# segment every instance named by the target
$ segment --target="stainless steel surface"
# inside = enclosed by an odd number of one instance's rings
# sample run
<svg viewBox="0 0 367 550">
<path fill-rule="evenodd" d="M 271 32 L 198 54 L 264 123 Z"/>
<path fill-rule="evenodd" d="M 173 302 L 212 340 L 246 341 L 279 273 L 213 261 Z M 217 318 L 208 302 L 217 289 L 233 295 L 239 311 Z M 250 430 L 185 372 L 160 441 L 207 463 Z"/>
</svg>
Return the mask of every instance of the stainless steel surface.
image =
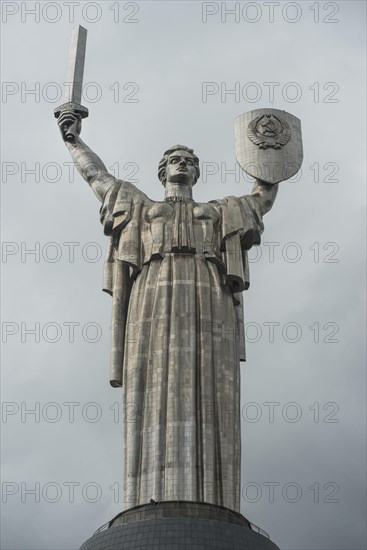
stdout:
<svg viewBox="0 0 367 550">
<path fill-rule="evenodd" d="M 86 49 L 87 31 L 84 27 L 80 26 L 73 28 L 69 56 L 69 62 L 65 95 L 65 103 L 54 110 L 54 117 L 59 118 L 61 114 L 68 111 L 72 111 L 80 118 L 86 118 L 89 113 L 87 108 L 81 105 L 82 92 L 84 68 Z M 77 133 L 77 120 L 72 124 L 68 126 L 68 130 L 65 134 L 65 140 L 74 144 Z"/>
<path fill-rule="evenodd" d="M 68 72 L 67 77 L 67 84 L 66 93 L 64 98 L 66 103 L 72 103 L 81 104 L 83 79 L 85 59 L 86 52 L 87 30 L 83 27 L 79 25 L 73 29 L 70 47 Z"/>
<path fill-rule="evenodd" d="M 298 118 L 285 111 L 270 109 L 258 109 L 242 114 L 235 119 L 235 136 L 236 158 L 242 169 L 251 176 L 270 184 L 274 184 L 288 179 L 298 172 L 302 164 L 303 154 L 301 124 Z"/>
<path fill-rule="evenodd" d="M 102 203 L 101 218 L 105 234 L 110 237 L 104 273 L 104 290 L 112 295 L 111 384 L 116 387 L 122 386 L 124 413 L 123 429 L 124 449 L 124 508 L 156 501 L 177 500 L 207 502 L 240 511 L 240 360 L 245 360 L 242 292 L 249 287 L 249 267 L 247 253 L 252 246 L 260 244 L 264 214 L 270 210 L 277 196 L 278 185 L 257 180 L 251 194 L 197 203 L 192 196 L 193 187 L 200 175 L 199 161 L 192 149 L 177 144 L 166 151 L 159 164 L 158 176 L 165 189 L 164 201 L 153 201 L 131 183 L 118 180 L 108 172 L 101 159 L 80 139 L 81 121 L 77 112 L 69 108 L 58 120 L 64 141 L 78 170 Z M 271 111 L 280 120 L 282 115 L 288 125 L 276 122 L 267 126 L 272 134 L 281 134 L 279 143 L 272 138 L 258 141 L 256 125 L 251 127 L 253 142 L 247 136 L 248 123 L 270 110 L 264 109 L 241 116 L 237 124 L 239 156 L 248 155 L 248 144 L 244 142 L 244 135 L 255 151 L 272 155 L 287 152 L 288 158 L 298 152 L 298 162 L 301 157 L 300 143 L 296 138 L 297 124 L 281 112 Z M 70 126 L 75 126 L 75 139 L 70 143 L 66 138 Z"/>
</svg>

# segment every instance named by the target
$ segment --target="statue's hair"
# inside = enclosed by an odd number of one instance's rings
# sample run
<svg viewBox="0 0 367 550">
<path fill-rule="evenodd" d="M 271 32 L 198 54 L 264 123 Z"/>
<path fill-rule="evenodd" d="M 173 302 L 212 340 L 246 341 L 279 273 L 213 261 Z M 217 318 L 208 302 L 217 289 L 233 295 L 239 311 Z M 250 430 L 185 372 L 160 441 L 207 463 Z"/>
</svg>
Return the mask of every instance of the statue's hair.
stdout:
<svg viewBox="0 0 367 550">
<path fill-rule="evenodd" d="M 194 150 L 187 147 L 183 145 L 176 145 L 171 147 L 165 151 L 163 158 L 160 160 L 158 170 L 158 177 L 161 182 L 165 187 L 166 183 L 166 168 L 168 160 L 169 155 L 176 151 L 181 150 L 186 151 L 193 156 L 194 164 L 196 175 L 193 185 L 195 185 L 200 176 L 199 159 L 194 153 Z"/>
</svg>

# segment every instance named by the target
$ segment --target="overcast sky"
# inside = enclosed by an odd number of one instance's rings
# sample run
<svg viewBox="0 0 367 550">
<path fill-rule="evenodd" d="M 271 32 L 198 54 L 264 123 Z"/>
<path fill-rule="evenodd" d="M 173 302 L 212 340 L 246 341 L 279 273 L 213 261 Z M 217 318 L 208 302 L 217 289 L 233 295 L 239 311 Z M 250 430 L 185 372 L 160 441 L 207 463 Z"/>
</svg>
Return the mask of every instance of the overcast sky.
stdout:
<svg viewBox="0 0 367 550">
<path fill-rule="evenodd" d="M 3 364 L 2 549 L 75 549 L 99 527 L 120 511 L 123 497 L 121 392 L 108 384 L 110 297 L 101 292 L 103 260 L 107 242 L 99 222 L 99 203 L 81 177 L 73 171 L 52 112 L 62 101 L 71 31 L 79 23 L 88 29 L 84 101 L 91 114 L 84 122 L 82 137 L 114 174 L 134 182 L 152 199 L 162 200 L 163 189 L 157 177 L 157 166 L 164 150 L 177 142 L 194 148 L 201 161 L 202 176 L 193 192 L 197 202 L 251 192 L 251 180 L 235 169 L 234 118 L 245 111 L 266 107 L 284 109 L 302 120 L 305 162 L 298 176 L 282 184 L 273 210 L 266 216 L 262 247 L 251 252 L 251 286 L 244 296 L 248 362 L 242 365 L 242 514 L 269 533 L 273 541 L 285 550 L 361 550 L 365 548 L 365 316 L 365 2 L 81 2 L 2 2 L 2 270 L 3 274 L 2 315 Z"/>
</svg>

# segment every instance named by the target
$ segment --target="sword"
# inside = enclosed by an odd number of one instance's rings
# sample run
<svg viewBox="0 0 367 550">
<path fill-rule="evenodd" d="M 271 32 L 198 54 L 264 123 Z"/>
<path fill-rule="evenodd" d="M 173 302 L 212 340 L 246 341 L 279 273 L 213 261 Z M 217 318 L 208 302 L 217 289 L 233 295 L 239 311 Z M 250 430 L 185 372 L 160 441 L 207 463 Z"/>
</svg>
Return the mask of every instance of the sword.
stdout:
<svg viewBox="0 0 367 550">
<path fill-rule="evenodd" d="M 64 96 L 65 102 L 54 110 L 54 117 L 58 119 L 62 111 L 71 110 L 80 115 L 82 119 L 87 117 L 89 113 L 87 108 L 81 105 L 81 100 L 83 79 L 87 34 L 87 30 L 80 25 L 73 29 L 69 54 L 69 62 L 67 80 L 68 85 Z M 68 142 L 75 142 L 77 136 L 76 127 L 77 121 L 69 127 L 65 137 Z"/>
</svg>

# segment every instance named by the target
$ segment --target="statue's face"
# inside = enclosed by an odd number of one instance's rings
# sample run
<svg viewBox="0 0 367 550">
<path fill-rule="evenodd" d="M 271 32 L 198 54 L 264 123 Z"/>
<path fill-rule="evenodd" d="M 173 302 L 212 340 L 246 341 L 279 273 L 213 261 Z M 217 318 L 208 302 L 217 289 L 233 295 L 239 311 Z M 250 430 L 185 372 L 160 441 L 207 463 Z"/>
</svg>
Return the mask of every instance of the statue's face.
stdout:
<svg viewBox="0 0 367 550">
<path fill-rule="evenodd" d="M 188 152 L 183 150 L 177 150 L 170 154 L 167 161 L 166 172 L 166 176 L 167 182 L 170 182 L 182 184 L 189 184 L 193 185 L 196 175 L 196 171 L 194 163 L 194 159 L 192 155 Z"/>
</svg>

